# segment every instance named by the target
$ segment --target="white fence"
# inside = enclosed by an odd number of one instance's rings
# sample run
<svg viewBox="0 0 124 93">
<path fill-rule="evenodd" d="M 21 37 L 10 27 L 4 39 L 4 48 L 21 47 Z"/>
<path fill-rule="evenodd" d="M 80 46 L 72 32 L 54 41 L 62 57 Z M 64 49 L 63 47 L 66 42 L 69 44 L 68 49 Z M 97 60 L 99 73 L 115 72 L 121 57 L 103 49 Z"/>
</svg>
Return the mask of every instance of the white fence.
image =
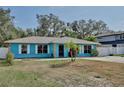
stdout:
<svg viewBox="0 0 124 93">
<path fill-rule="evenodd" d="M 112 47 L 108 46 L 110 47 L 102 46 L 101 47 L 97 47 L 98 53 L 99 51 L 99 56 L 107 56 L 111 54 L 124 54 L 124 47 Z"/>
<path fill-rule="evenodd" d="M 6 55 L 8 51 L 8 48 L 2 48 L 4 47 L 0 48 L 0 58 L 6 58 Z"/>
</svg>

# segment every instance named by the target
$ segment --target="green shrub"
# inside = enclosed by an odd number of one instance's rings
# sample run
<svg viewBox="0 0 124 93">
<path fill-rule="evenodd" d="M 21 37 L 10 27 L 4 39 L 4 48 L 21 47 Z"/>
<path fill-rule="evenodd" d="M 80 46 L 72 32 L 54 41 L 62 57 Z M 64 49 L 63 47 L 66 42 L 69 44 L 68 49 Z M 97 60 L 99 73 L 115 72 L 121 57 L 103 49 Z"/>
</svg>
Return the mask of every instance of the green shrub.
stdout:
<svg viewBox="0 0 124 93">
<path fill-rule="evenodd" d="M 92 49 L 91 51 L 91 55 L 94 56 L 98 56 L 98 51 L 96 49 Z"/>
<path fill-rule="evenodd" d="M 94 36 L 88 36 L 84 38 L 84 40 L 96 42 L 96 37 Z"/>
<path fill-rule="evenodd" d="M 6 62 L 11 65 L 12 65 L 12 64 L 14 57 L 12 53 L 10 52 L 8 52 L 6 56 Z"/>
<path fill-rule="evenodd" d="M 114 54 L 109 54 L 109 56 L 114 56 Z"/>
</svg>

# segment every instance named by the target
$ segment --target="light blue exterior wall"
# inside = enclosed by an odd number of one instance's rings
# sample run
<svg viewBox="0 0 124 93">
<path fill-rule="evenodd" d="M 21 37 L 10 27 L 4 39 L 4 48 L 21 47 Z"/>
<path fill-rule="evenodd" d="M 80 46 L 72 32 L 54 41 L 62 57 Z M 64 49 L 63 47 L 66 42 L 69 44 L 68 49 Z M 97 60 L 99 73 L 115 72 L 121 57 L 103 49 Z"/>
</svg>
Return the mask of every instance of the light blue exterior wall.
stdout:
<svg viewBox="0 0 124 93">
<path fill-rule="evenodd" d="M 59 44 L 56 44 L 56 56 L 58 59 L 59 55 Z"/>
<path fill-rule="evenodd" d="M 53 48 L 53 44 L 52 43 L 48 44 L 49 48 L 49 53 L 37 54 L 35 52 L 35 45 L 37 44 L 29 44 L 30 46 L 30 53 L 28 54 L 19 54 L 19 44 L 17 43 L 12 43 L 14 44 L 10 44 L 10 50 L 14 55 L 15 58 L 53 58 L 53 53 L 54 55 L 53 51 L 54 53 Z M 65 44 L 64 47 L 64 57 L 68 57 L 68 55 L 69 49 L 65 47 Z M 87 56 L 91 56 L 91 54 L 85 53 L 83 53 L 79 52 L 78 56 L 80 57 Z M 55 44 L 56 46 L 56 57 L 59 57 L 59 44 Z M 95 49 L 96 47 L 96 45 L 92 45 L 93 47 L 91 48 Z M 81 44 L 80 46 L 82 46 Z"/>
<path fill-rule="evenodd" d="M 65 44 L 64 47 L 64 57 L 68 57 L 68 55 L 69 49 L 65 47 Z"/>
<path fill-rule="evenodd" d="M 50 57 L 53 57 L 53 44 L 51 42 L 49 45 L 49 51 Z"/>
<path fill-rule="evenodd" d="M 48 58 L 52 57 L 53 50 L 51 49 L 53 49 L 52 46 L 53 48 L 52 44 L 49 44 L 49 53 L 36 54 L 35 51 L 35 45 L 37 44 L 29 44 L 30 46 L 30 53 L 28 54 L 19 54 L 19 44 L 15 43 L 17 44 L 11 44 L 10 46 L 10 50 L 14 55 L 15 58 Z"/>
</svg>

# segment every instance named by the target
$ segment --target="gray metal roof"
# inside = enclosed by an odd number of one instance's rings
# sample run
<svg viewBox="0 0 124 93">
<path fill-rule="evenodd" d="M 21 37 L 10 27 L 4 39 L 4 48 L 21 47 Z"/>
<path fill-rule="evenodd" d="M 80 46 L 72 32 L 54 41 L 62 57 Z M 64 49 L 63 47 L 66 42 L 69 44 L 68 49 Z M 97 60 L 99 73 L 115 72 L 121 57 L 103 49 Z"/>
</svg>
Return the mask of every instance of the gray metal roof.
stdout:
<svg viewBox="0 0 124 93">
<path fill-rule="evenodd" d="M 124 34 L 124 32 L 120 31 L 118 32 L 113 32 L 100 34 L 95 37 L 99 37 L 110 36 L 117 35 Z"/>
<path fill-rule="evenodd" d="M 44 37 L 36 36 L 33 36 L 29 37 L 22 38 L 11 40 L 5 41 L 5 43 L 64 43 L 72 41 L 77 44 L 100 44 L 96 42 L 85 41 L 87 40 L 78 39 L 69 37 Z"/>
</svg>

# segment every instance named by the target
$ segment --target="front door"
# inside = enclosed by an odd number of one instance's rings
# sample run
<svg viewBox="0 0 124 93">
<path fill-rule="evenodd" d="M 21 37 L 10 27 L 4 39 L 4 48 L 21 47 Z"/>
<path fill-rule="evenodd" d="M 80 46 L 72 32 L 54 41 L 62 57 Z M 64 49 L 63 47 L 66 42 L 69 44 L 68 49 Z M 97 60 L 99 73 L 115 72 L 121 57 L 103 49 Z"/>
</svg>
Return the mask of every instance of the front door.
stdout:
<svg viewBox="0 0 124 93">
<path fill-rule="evenodd" d="M 60 44 L 59 47 L 59 57 L 64 57 L 64 45 Z"/>
</svg>

